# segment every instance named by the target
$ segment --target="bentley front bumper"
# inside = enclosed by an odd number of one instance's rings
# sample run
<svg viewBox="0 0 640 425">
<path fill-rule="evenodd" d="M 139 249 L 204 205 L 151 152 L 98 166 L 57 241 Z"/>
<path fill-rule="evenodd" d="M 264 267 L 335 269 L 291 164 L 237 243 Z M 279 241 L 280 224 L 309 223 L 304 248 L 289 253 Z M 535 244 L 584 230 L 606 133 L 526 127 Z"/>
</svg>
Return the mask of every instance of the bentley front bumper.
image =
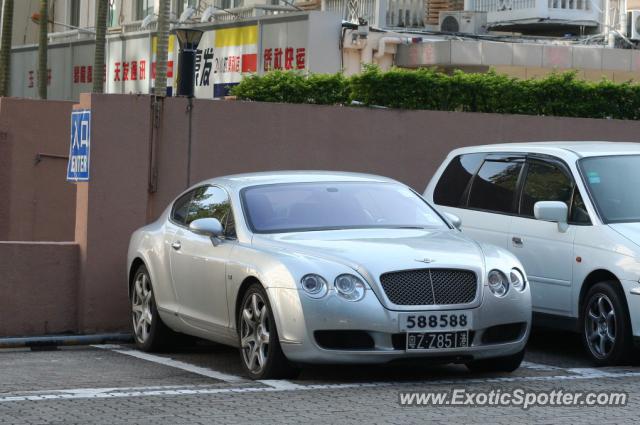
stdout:
<svg viewBox="0 0 640 425">
<path fill-rule="evenodd" d="M 382 305 L 373 291 L 369 290 L 360 302 L 348 302 L 331 292 L 323 299 L 312 299 L 294 289 L 270 288 L 269 293 L 273 306 L 283 351 L 291 361 L 303 363 L 384 363 L 400 359 L 420 358 L 439 363 L 459 362 L 512 355 L 524 349 L 530 332 L 531 322 L 531 301 L 529 292 L 510 291 L 505 298 L 496 298 L 485 287 L 482 301 L 478 307 L 465 309 L 456 308 L 455 313 L 464 313 L 472 324 L 464 329 L 468 339 L 464 345 L 450 348 L 438 348 L 437 344 L 427 349 L 408 349 L 407 338 L 417 337 L 419 333 L 432 331 L 424 329 L 412 329 L 410 337 L 406 328 L 406 315 L 414 312 L 417 316 L 435 313 L 444 314 L 453 311 L 434 306 L 409 312 L 389 310 Z"/>
</svg>

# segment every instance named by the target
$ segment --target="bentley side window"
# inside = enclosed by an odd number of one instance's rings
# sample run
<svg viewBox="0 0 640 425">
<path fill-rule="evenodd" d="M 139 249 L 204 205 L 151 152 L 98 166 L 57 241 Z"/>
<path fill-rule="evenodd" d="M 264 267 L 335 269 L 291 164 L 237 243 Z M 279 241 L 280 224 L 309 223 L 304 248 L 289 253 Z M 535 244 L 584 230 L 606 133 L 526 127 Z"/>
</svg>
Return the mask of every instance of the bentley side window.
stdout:
<svg viewBox="0 0 640 425">
<path fill-rule="evenodd" d="M 175 201 L 172 211 L 171 215 L 171 219 L 178 224 L 184 225 L 186 219 L 190 201 L 194 191 L 190 191 Z"/>
<path fill-rule="evenodd" d="M 186 226 L 196 219 L 205 218 L 215 218 L 219 220 L 225 230 L 225 234 L 235 237 L 235 230 L 233 224 L 229 226 L 229 216 L 232 216 L 230 199 L 226 191 L 220 187 L 214 186 L 204 186 L 195 190 L 194 195 L 189 208 L 186 221 Z M 229 233 L 233 228 L 233 234 Z"/>
</svg>

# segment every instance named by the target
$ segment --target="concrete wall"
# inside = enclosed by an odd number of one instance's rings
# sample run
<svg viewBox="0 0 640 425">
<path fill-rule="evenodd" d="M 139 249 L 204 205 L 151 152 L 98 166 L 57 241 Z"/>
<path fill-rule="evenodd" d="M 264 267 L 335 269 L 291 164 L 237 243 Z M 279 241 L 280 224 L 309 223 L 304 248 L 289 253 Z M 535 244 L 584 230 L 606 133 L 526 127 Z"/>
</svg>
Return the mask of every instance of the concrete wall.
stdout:
<svg viewBox="0 0 640 425">
<path fill-rule="evenodd" d="M 77 293 L 78 247 L 74 243 L 10 242 L 0 242 L 0 337 L 53 334 L 73 331 L 77 330 Z"/>
<path fill-rule="evenodd" d="M 67 156 L 69 147 L 71 102 L 29 100 L 12 98 L 0 98 L 0 200 L 0 240 L 25 241 L 72 241 L 74 236 L 75 207 L 75 186 L 65 181 L 67 161 L 65 159 L 44 157 L 40 162 L 36 162 L 36 155 L 40 153 Z"/>
</svg>

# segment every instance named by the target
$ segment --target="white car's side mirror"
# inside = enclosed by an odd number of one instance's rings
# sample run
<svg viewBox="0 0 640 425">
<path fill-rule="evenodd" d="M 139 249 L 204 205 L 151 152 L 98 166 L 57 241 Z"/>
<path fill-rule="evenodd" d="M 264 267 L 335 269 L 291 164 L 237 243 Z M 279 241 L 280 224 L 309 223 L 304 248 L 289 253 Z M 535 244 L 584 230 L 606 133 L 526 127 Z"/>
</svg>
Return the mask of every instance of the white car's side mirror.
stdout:
<svg viewBox="0 0 640 425">
<path fill-rule="evenodd" d="M 444 214 L 450 222 L 456 229 L 460 230 L 462 225 L 462 221 L 460 217 L 454 214 L 447 212 L 444 213 Z"/>
<path fill-rule="evenodd" d="M 564 202 L 556 201 L 541 201 L 534 204 L 534 215 L 536 219 L 544 221 L 556 222 L 558 225 L 558 230 L 561 232 L 566 232 L 568 228 L 568 207 Z"/>
<path fill-rule="evenodd" d="M 192 221 L 189 225 L 189 229 L 194 233 L 210 237 L 215 247 L 220 243 L 219 237 L 223 236 L 224 232 L 223 227 L 219 220 L 214 218 L 203 218 Z"/>
</svg>

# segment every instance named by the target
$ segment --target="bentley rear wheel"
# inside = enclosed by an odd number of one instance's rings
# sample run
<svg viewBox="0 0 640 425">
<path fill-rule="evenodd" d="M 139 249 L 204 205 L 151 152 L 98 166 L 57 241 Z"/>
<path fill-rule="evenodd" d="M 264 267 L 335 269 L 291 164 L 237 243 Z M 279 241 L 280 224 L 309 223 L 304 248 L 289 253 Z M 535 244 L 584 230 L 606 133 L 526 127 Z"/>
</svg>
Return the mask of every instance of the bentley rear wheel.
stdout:
<svg viewBox="0 0 640 425">
<path fill-rule="evenodd" d="M 260 283 L 253 283 L 244 295 L 237 320 L 241 359 L 245 371 L 254 379 L 267 379 L 290 378 L 296 376 L 298 372 L 289 362 L 282 351 L 280 344 L 275 322 L 266 292 Z"/>
<path fill-rule="evenodd" d="M 165 346 L 169 336 L 170 331 L 163 323 L 158 313 L 150 277 L 147 268 L 142 264 L 137 270 L 135 274 L 130 296 L 131 303 L 132 327 L 136 345 L 141 351 L 155 351 Z"/>
</svg>

